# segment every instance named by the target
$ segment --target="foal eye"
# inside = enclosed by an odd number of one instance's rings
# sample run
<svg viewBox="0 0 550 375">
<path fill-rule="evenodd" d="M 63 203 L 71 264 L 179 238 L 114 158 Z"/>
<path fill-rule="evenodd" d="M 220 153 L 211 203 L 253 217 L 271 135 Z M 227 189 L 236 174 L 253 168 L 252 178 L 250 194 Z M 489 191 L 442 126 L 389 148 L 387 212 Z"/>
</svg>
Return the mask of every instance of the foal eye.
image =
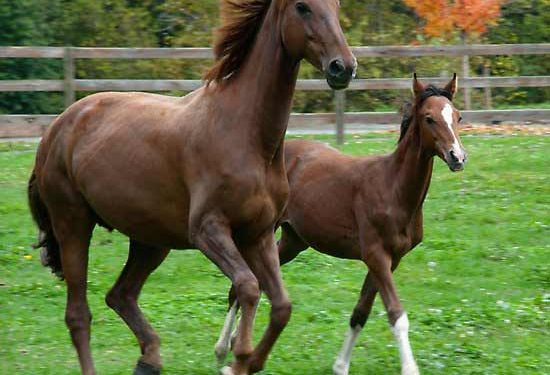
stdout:
<svg viewBox="0 0 550 375">
<path fill-rule="evenodd" d="M 429 125 L 433 125 L 435 124 L 435 120 L 432 119 L 434 118 L 428 117 L 427 116 L 426 120 Z"/>
<path fill-rule="evenodd" d="M 458 122 L 460 123 L 461 122 L 463 118 L 461 117 L 459 117 Z"/>
<path fill-rule="evenodd" d="M 302 2 L 298 2 L 295 6 L 298 13 L 301 17 L 306 17 L 310 15 L 311 15 L 312 12 L 308 5 Z"/>
</svg>

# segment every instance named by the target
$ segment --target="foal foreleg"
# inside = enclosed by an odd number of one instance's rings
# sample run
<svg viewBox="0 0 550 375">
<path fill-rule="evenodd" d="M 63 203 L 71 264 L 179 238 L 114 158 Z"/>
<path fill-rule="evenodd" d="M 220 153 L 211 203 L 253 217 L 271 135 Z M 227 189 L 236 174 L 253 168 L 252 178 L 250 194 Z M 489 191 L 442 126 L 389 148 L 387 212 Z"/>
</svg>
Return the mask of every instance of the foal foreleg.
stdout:
<svg viewBox="0 0 550 375">
<path fill-rule="evenodd" d="M 135 369 L 134 374 L 159 374 L 162 367 L 160 353 L 160 339 L 143 314 L 138 305 L 138 297 L 145 282 L 151 273 L 159 266 L 169 253 L 169 249 L 163 249 L 141 244 L 131 239 L 128 259 L 124 268 L 115 284 L 107 295 L 106 302 L 126 323 L 133 332 L 138 340 L 142 354 Z"/>
<path fill-rule="evenodd" d="M 359 300 L 356 305 L 350 320 L 350 326 L 342 347 L 333 366 L 333 371 L 334 375 L 348 375 L 352 352 L 356 339 L 363 328 L 368 318 L 377 292 L 372 276 L 369 272 L 365 278 L 362 288 Z"/>
<path fill-rule="evenodd" d="M 412 349 L 410 345 L 408 333 L 409 329 L 409 323 L 407 315 L 402 306 L 397 294 L 392 275 L 392 263 L 391 258 L 381 251 L 375 256 L 370 258 L 369 268 L 373 274 L 376 286 L 379 291 L 387 312 L 390 325 L 399 348 L 401 363 L 401 371 L 402 375 L 419 375 L 419 370 L 413 356 Z"/>
</svg>

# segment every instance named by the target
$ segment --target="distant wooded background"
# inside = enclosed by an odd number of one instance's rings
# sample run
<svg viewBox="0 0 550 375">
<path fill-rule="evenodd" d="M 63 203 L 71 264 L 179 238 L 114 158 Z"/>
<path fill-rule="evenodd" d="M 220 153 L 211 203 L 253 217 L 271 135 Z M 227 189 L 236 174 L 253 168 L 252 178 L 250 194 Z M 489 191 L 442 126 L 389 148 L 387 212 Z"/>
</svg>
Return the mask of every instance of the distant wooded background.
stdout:
<svg viewBox="0 0 550 375">
<path fill-rule="evenodd" d="M 0 46 L 156 47 L 206 47 L 211 45 L 218 20 L 218 0 L 17 0 L 0 0 Z M 350 44 L 358 46 L 491 43 L 496 44 L 523 43 L 542 43 L 550 41 L 550 0 L 481 1 L 477 0 L 434 1 L 412 0 L 342 0 L 341 22 Z M 199 79 L 211 62 L 207 60 L 92 60 L 77 60 L 76 67 L 76 78 L 83 79 Z M 410 77 L 414 70 L 421 76 L 440 76 L 462 71 L 462 59 L 455 57 L 414 57 L 410 58 L 365 58 L 360 61 L 359 78 L 381 78 Z M 545 55 L 483 56 L 470 58 L 470 76 L 481 76 L 489 71 L 491 76 L 514 76 L 549 75 L 550 61 Z M 63 93 L 43 92 L 0 92 L 0 113 L 18 114 L 59 113 L 64 109 Z M 52 59 L 0 59 L 0 80 L 35 79 L 63 79 L 63 61 Z M 550 108 L 550 88 L 496 88 L 492 90 L 494 108 L 530 107 Z M 394 111 L 408 94 L 398 90 L 349 91 L 347 98 L 347 108 L 351 111 Z M 297 92 L 294 112 L 328 112 L 333 108 L 331 92 Z M 484 91 L 475 89 L 471 92 L 473 109 L 482 109 Z M 300 78 L 320 78 L 320 74 L 307 64 L 303 64 Z M 178 96 L 183 92 L 169 92 Z"/>
</svg>

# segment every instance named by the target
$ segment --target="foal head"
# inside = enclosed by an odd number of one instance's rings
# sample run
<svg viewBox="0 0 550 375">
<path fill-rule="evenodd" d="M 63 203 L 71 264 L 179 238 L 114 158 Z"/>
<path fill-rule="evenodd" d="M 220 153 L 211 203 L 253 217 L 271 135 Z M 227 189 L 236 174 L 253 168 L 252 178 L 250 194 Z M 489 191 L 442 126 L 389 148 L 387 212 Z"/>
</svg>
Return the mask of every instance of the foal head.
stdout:
<svg viewBox="0 0 550 375">
<path fill-rule="evenodd" d="M 463 170 L 467 157 L 458 133 L 458 124 L 461 120 L 460 114 L 451 101 L 457 89 L 457 78 L 456 73 L 447 85 L 443 89 L 439 89 L 431 85 L 427 86 L 423 85 L 417 78 L 415 73 L 413 83 L 413 91 L 415 98 L 415 102 L 413 108 L 416 125 L 419 129 L 421 139 L 423 146 L 438 156 L 446 162 L 451 171 L 459 171 Z"/>
<path fill-rule="evenodd" d="M 357 62 L 348 45 L 341 28 L 338 17 L 340 5 L 338 0 L 279 0 L 282 7 L 281 31 L 284 48 L 291 57 L 297 60 L 304 58 L 324 73 L 328 83 L 333 89 L 341 89 L 346 88 L 351 80 L 355 75 L 357 67 Z"/>
</svg>

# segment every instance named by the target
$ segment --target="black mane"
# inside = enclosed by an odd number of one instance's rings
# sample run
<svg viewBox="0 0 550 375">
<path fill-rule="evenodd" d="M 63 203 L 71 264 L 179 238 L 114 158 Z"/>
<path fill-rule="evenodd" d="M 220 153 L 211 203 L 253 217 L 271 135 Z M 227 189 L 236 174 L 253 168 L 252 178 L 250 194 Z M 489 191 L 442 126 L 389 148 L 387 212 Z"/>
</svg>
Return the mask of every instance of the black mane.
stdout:
<svg viewBox="0 0 550 375">
<path fill-rule="evenodd" d="M 434 96 L 441 96 L 445 97 L 452 102 L 452 94 L 448 91 L 444 89 L 438 88 L 433 85 L 428 85 L 423 92 L 422 92 L 414 105 L 409 102 L 404 104 L 402 110 L 403 116 L 400 128 L 400 137 L 398 143 L 402 141 L 408 130 L 412 121 L 413 114 L 417 107 L 421 105 L 427 98 Z"/>
</svg>

